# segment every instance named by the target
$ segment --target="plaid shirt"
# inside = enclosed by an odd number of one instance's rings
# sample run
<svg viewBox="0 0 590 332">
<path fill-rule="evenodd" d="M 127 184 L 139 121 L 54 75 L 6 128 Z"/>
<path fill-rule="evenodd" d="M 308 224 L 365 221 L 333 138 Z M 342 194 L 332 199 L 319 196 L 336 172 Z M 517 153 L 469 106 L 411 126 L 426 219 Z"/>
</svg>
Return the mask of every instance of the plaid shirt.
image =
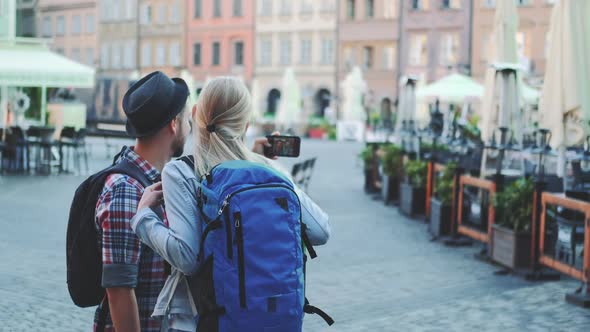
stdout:
<svg viewBox="0 0 590 332">
<path fill-rule="evenodd" d="M 96 224 L 99 234 L 99 241 L 102 248 L 103 271 L 102 284 L 104 288 L 121 287 L 127 287 L 134 288 L 138 306 L 141 327 L 141 331 L 156 332 L 160 330 L 160 321 L 151 317 L 158 296 L 167 278 L 164 259 L 142 243 L 130 227 L 130 221 L 135 214 L 144 189 L 140 182 L 126 175 L 118 174 L 112 174 L 107 179 L 103 190 L 98 200 L 96 210 Z M 142 170 L 150 181 L 155 182 L 159 181 L 160 175 L 159 171 L 142 158 L 130 148 L 123 152 L 123 157 L 127 159 Z M 110 314 L 107 315 L 105 332 L 114 332 Z M 102 304 L 96 311 L 94 323 L 95 328 L 103 308 Z M 164 222 L 168 224 L 163 209 L 157 212 L 164 216 Z"/>
</svg>

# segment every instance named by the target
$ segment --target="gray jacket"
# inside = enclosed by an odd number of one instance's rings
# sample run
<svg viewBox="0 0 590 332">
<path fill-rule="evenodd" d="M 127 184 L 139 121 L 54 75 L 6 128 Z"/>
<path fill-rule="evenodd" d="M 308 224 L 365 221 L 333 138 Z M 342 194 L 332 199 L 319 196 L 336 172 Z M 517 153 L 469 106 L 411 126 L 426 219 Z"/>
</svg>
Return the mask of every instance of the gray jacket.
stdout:
<svg viewBox="0 0 590 332">
<path fill-rule="evenodd" d="M 163 170 L 162 179 L 167 218 L 169 223 L 168 228 L 163 222 L 151 209 L 145 208 L 137 212 L 131 222 L 131 226 L 141 240 L 171 264 L 173 268 L 172 273 L 159 296 L 153 316 L 169 316 L 170 320 L 163 329 L 169 328 L 184 331 L 193 331 L 197 328 L 194 324 L 194 317 L 197 313 L 189 291 L 184 275 L 190 275 L 197 271 L 199 266 L 196 258 L 198 254 L 202 224 L 196 205 L 197 191 L 199 181 L 192 168 L 182 161 L 172 161 Z M 331 231 L 327 215 L 303 192 L 297 188 L 295 190 L 301 201 L 302 211 L 302 221 L 307 225 L 307 234 L 312 245 L 321 245 L 326 243 L 330 236 Z"/>
</svg>

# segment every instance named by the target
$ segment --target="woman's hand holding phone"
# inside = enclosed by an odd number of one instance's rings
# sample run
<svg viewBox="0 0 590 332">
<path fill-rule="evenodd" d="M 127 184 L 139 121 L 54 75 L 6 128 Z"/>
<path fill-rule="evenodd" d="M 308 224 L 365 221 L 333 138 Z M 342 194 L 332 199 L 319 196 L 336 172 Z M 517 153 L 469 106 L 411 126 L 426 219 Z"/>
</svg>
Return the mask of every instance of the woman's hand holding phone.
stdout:
<svg viewBox="0 0 590 332">
<path fill-rule="evenodd" d="M 263 137 L 256 139 L 252 150 L 252 151 L 258 154 L 266 157 L 273 160 L 277 160 L 279 158 L 276 156 L 271 157 L 264 155 L 265 147 L 268 148 L 273 146 L 269 143 L 269 142 L 267 137 Z M 276 131 L 277 132 L 273 132 L 271 136 L 280 136 L 280 132 Z"/>
</svg>

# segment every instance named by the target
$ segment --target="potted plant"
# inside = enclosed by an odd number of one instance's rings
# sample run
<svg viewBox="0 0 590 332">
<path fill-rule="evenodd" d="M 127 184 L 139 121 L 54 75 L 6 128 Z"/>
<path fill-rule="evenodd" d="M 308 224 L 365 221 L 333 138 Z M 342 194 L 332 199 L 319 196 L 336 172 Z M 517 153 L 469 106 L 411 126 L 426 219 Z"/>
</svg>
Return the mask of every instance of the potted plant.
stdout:
<svg viewBox="0 0 590 332">
<path fill-rule="evenodd" d="M 430 220 L 429 229 L 431 234 L 436 237 L 450 234 L 453 197 L 455 177 L 455 173 L 457 165 L 454 163 L 448 163 L 441 175 L 435 179 L 434 194 L 431 198 L 430 203 Z"/>
<path fill-rule="evenodd" d="M 316 116 L 311 116 L 309 119 L 309 125 L 307 131 L 307 135 L 309 138 L 316 139 L 324 139 L 327 133 L 325 128 L 325 124 L 326 120 L 324 118 Z"/>
<path fill-rule="evenodd" d="M 382 166 L 383 170 L 382 179 L 382 197 L 385 205 L 398 200 L 399 188 L 399 184 L 401 176 L 401 171 L 403 152 L 399 146 L 393 145 L 389 145 L 383 148 Z"/>
<path fill-rule="evenodd" d="M 492 232 L 492 259 L 501 264 L 514 270 L 523 267 L 527 267 L 530 262 L 531 253 L 530 249 L 531 245 L 531 235 L 530 230 L 532 218 L 534 186 L 533 180 L 529 179 L 521 178 L 506 186 L 503 191 L 495 194 L 493 201 L 495 212 L 495 220 Z"/>
<path fill-rule="evenodd" d="M 376 152 L 373 146 L 367 145 L 364 150 L 360 153 L 360 158 L 362 159 L 363 163 L 365 178 L 365 183 L 364 188 L 367 193 L 371 193 L 376 191 L 375 162 Z"/>
<path fill-rule="evenodd" d="M 425 190 L 427 178 L 427 162 L 418 160 L 409 160 L 405 166 L 406 177 L 404 182 L 400 186 L 400 210 L 405 214 L 409 216 L 420 214 L 424 214 L 425 210 L 426 190 Z"/>
</svg>

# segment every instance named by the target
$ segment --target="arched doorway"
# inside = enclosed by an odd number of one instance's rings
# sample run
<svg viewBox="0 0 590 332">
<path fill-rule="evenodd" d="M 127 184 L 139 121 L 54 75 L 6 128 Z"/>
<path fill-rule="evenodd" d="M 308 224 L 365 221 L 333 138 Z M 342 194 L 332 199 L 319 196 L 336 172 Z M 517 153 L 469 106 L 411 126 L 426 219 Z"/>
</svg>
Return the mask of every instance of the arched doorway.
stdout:
<svg viewBox="0 0 590 332">
<path fill-rule="evenodd" d="M 279 103 L 281 96 L 281 92 L 277 89 L 272 88 L 269 92 L 267 98 L 267 104 L 266 113 L 269 114 L 275 115 L 277 111 Z"/>
<path fill-rule="evenodd" d="M 331 94 L 329 90 L 321 88 L 318 92 L 317 92 L 314 99 L 315 103 L 315 115 L 319 117 L 324 117 L 326 109 L 330 106 L 331 100 Z"/>
<path fill-rule="evenodd" d="M 380 104 L 381 111 L 381 115 L 382 123 L 384 128 L 390 130 L 393 128 L 393 120 L 394 122 L 392 111 L 392 103 L 390 98 L 386 97 L 381 100 L 381 106 Z"/>
</svg>

